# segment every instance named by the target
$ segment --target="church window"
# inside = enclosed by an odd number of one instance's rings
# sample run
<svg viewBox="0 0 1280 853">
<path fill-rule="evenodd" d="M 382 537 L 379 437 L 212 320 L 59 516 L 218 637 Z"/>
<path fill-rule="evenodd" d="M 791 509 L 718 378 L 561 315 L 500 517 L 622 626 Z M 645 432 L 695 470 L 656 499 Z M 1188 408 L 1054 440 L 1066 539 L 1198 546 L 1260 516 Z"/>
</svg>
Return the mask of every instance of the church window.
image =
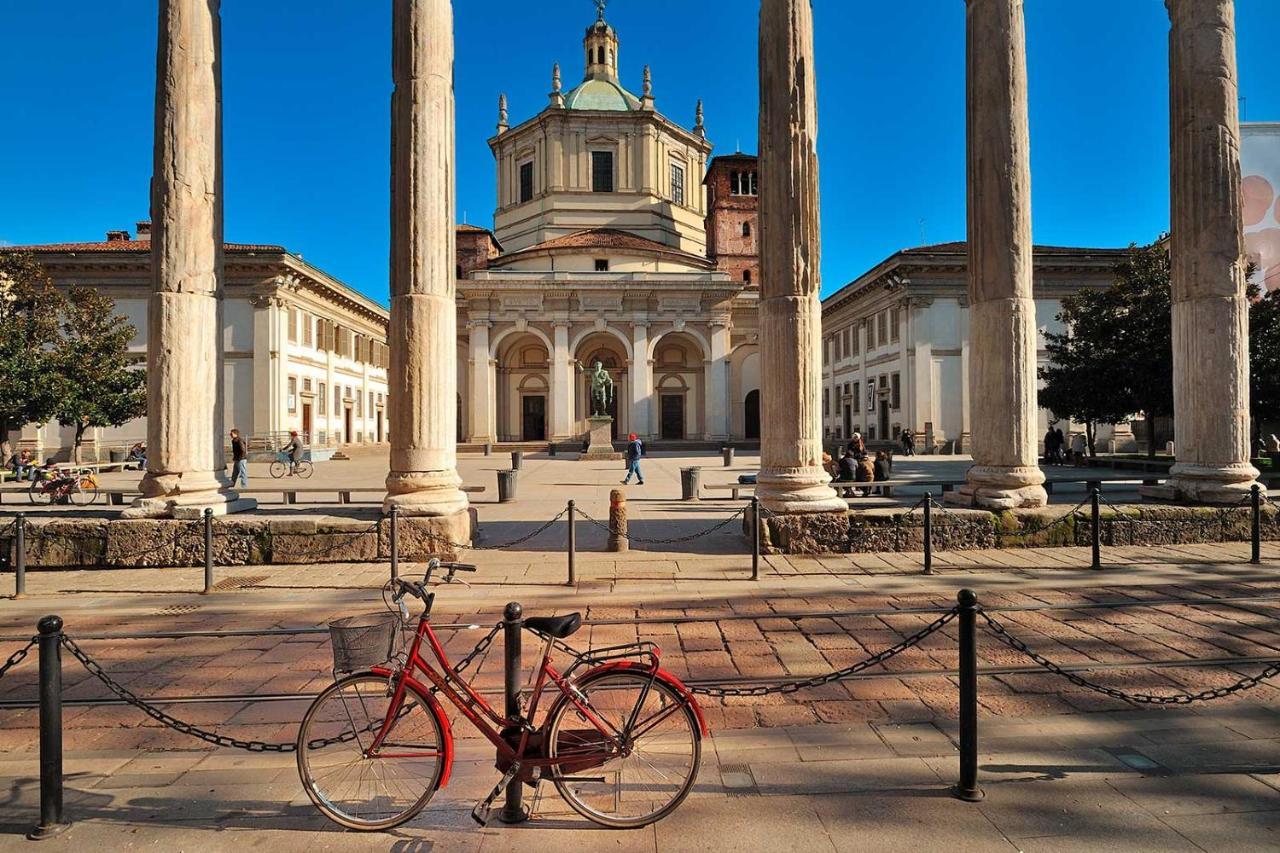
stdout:
<svg viewBox="0 0 1280 853">
<path fill-rule="evenodd" d="M 744 221 L 742 224 L 742 237 L 751 237 L 751 225 L 749 221 Z"/>
<path fill-rule="evenodd" d="M 605 49 L 602 45 L 601 47 L 597 48 L 597 64 L 605 64 Z"/>
<path fill-rule="evenodd" d="M 595 259 L 594 264 L 594 269 L 598 272 L 605 272 L 609 271 L 609 259 Z"/>
<path fill-rule="evenodd" d="M 900 338 L 900 326 L 901 324 L 900 309 L 895 307 L 890 310 L 890 338 L 891 342 L 898 342 Z"/>
<path fill-rule="evenodd" d="M 730 181 L 730 189 L 732 195 L 749 195 L 753 196 L 758 194 L 757 181 L 757 172 L 753 171 L 749 172 L 744 172 L 732 171 Z"/>
<path fill-rule="evenodd" d="M 326 383 L 322 382 L 318 383 L 317 404 L 317 413 L 322 416 L 327 415 L 328 408 L 327 387 Z"/>
<path fill-rule="evenodd" d="M 592 192 L 614 192 L 614 160 L 612 151 L 591 151 L 592 165 Z"/>
<path fill-rule="evenodd" d="M 891 375 L 891 409 L 898 410 L 901 406 L 901 382 L 899 373 L 895 373 Z"/>
<path fill-rule="evenodd" d="M 289 376 L 287 382 L 287 408 L 288 412 L 293 413 L 297 411 L 297 406 L 296 402 L 297 396 L 297 377 Z"/>
<path fill-rule="evenodd" d="M 750 269 L 748 269 L 743 271 L 743 282 L 749 285 L 752 281 L 752 273 Z"/>
<path fill-rule="evenodd" d="M 534 192 L 534 165 L 531 160 L 520 165 L 519 174 L 520 185 L 519 194 L 520 204 L 532 200 Z"/>
<path fill-rule="evenodd" d="M 852 408 L 852 412 L 857 413 L 861 412 L 861 405 L 860 396 L 861 384 L 855 382 L 852 386 L 852 394 L 849 393 L 849 386 L 847 383 L 845 387 L 846 396 L 851 396 Z"/>
<path fill-rule="evenodd" d="M 676 164 L 671 164 L 671 195 L 672 201 L 676 204 L 681 205 L 685 205 L 685 172 L 683 167 Z"/>
</svg>

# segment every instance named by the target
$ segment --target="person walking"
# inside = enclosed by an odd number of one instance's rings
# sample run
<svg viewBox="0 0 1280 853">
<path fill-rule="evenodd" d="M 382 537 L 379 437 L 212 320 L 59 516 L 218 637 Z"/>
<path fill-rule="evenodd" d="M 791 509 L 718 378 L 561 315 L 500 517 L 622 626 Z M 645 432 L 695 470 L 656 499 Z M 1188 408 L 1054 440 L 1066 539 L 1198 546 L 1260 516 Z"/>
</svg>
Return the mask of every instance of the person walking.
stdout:
<svg viewBox="0 0 1280 853">
<path fill-rule="evenodd" d="M 903 449 L 904 456 L 914 456 L 914 448 L 915 444 L 914 433 L 910 430 L 903 430 L 901 434 L 901 442 Z"/>
<path fill-rule="evenodd" d="M 233 428 L 230 432 L 233 465 L 232 470 L 231 482 L 232 486 L 239 485 L 244 488 L 248 488 L 247 467 L 247 450 L 246 445 L 238 430 Z"/>
<path fill-rule="evenodd" d="M 638 485 L 644 485 L 643 476 L 640 467 L 640 460 L 644 453 L 643 445 L 635 433 L 631 433 L 628 437 L 628 443 L 625 453 L 627 468 L 626 477 L 621 481 L 623 485 L 628 485 L 633 474 L 636 476 Z"/>
</svg>

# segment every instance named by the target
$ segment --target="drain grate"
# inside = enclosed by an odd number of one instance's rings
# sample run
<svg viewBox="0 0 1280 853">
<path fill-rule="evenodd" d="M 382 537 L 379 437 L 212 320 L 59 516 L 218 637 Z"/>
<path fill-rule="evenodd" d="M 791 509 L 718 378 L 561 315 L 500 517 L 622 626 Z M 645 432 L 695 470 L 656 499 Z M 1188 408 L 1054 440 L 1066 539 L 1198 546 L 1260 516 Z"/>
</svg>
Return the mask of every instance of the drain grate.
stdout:
<svg viewBox="0 0 1280 853">
<path fill-rule="evenodd" d="M 745 793 L 757 791 L 757 783 L 748 765 L 744 764 L 723 764 L 720 768 L 721 780 L 725 789 L 732 793 Z"/>
<path fill-rule="evenodd" d="M 159 616 L 174 616 L 190 614 L 201 609 L 201 605 L 197 604 L 189 604 L 185 605 L 171 605 L 157 611 L 152 615 Z"/>
<path fill-rule="evenodd" d="M 212 588 L 216 591 L 223 591 L 250 588 L 268 580 L 269 576 L 243 576 L 241 577 L 230 577 L 216 583 Z"/>
</svg>

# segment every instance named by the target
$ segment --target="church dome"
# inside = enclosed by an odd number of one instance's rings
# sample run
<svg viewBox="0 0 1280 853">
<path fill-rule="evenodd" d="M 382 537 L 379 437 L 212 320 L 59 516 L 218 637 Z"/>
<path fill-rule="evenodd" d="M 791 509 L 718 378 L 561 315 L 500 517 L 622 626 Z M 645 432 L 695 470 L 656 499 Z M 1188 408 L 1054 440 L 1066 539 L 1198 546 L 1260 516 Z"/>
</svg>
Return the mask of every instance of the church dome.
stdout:
<svg viewBox="0 0 1280 853">
<path fill-rule="evenodd" d="M 630 111 L 639 110 L 640 100 L 614 80 L 605 78 L 595 78 L 586 80 L 564 96 L 566 109 L 577 110 Z"/>
</svg>

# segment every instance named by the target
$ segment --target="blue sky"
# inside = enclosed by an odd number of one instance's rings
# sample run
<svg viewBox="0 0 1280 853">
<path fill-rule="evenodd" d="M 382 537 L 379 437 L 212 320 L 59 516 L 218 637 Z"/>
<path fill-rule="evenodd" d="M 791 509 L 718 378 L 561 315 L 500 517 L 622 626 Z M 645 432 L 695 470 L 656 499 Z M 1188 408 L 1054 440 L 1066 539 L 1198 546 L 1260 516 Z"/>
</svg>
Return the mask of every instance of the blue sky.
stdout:
<svg viewBox="0 0 1280 853">
<path fill-rule="evenodd" d="M 390 3 L 344 0 L 223 0 L 227 239 L 282 244 L 377 299 L 387 296 Z M 815 0 L 824 239 L 824 292 L 831 292 L 899 248 L 964 238 L 964 3 L 960 0 Z M 156 13 L 154 0 L 3 1 L 0 32 L 0 241 L 11 244 L 91 240 L 147 217 L 154 89 Z M 1167 18 L 1162 0 L 1027 0 L 1035 239 L 1040 243 L 1109 246 L 1150 239 L 1168 226 Z M 495 173 L 486 140 L 494 130 L 498 92 L 508 93 L 513 124 L 545 106 L 552 62 L 561 61 L 567 89 L 581 76 L 580 37 L 595 15 L 590 0 L 456 0 L 459 216 L 474 224 L 491 225 Z M 658 110 L 688 127 L 697 101 L 704 98 L 708 131 L 718 153 L 756 150 L 756 0 L 610 0 L 608 18 L 620 32 L 623 83 L 638 91 L 643 64 L 652 65 Z M 1237 0 L 1240 76 L 1248 120 L 1280 120 L 1280 0 Z"/>
</svg>

